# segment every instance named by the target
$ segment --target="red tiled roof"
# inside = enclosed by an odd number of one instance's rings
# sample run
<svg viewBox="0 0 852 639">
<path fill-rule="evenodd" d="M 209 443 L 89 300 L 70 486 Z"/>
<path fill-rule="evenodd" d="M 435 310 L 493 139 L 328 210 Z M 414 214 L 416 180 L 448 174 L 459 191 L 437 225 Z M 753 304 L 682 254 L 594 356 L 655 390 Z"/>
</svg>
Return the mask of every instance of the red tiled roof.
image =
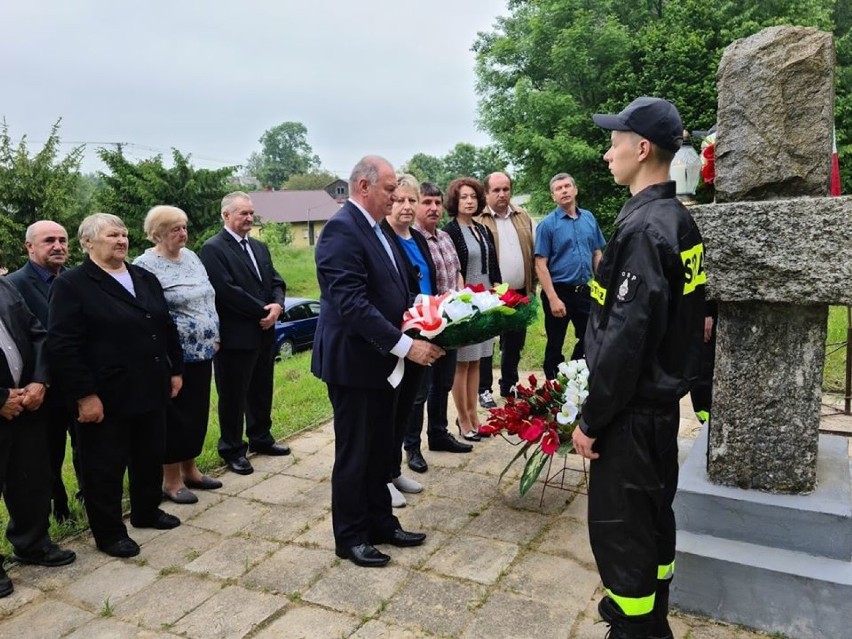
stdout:
<svg viewBox="0 0 852 639">
<path fill-rule="evenodd" d="M 291 222 L 324 221 L 328 219 L 339 209 L 340 205 L 325 190 L 297 191 L 281 190 L 283 191 L 255 191 L 249 193 L 255 208 L 255 215 L 260 221 L 281 222 Z"/>
</svg>

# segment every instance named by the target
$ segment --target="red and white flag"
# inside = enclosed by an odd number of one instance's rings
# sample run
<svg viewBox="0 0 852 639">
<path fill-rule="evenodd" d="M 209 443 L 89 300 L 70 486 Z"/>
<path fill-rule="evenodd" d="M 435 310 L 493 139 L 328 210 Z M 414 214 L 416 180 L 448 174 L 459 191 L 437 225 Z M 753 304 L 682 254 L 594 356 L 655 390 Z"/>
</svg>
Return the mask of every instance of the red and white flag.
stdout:
<svg viewBox="0 0 852 639">
<path fill-rule="evenodd" d="M 836 129 L 833 133 L 833 144 L 831 162 L 830 191 L 830 196 L 837 196 L 841 195 L 841 185 L 839 165 L 838 155 L 836 141 Z"/>
</svg>

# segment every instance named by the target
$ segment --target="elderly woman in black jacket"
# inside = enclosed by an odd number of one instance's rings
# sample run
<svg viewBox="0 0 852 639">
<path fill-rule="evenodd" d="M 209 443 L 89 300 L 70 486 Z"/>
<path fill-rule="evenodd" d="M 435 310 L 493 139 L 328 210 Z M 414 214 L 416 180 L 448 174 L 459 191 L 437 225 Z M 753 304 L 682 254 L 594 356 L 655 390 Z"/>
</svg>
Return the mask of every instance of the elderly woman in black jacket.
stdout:
<svg viewBox="0 0 852 639">
<path fill-rule="evenodd" d="M 48 352 L 52 370 L 61 381 L 66 401 L 76 409 L 78 441 L 82 460 L 82 472 L 86 488 L 85 505 L 97 548 L 114 557 L 130 557 L 139 553 L 139 546 L 128 536 L 122 517 L 123 473 L 128 470 L 132 526 L 165 529 L 179 526 L 179 519 L 160 510 L 166 405 L 181 390 L 183 358 L 176 327 L 172 320 L 160 284 L 154 275 L 125 261 L 128 248 L 127 228 L 119 217 L 100 212 L 83 219 L 77 234 L 87 257 L 80 266 L 62 274 L 52 285 L 49 307 Z"/>
<path fill-rule="evenodd" d="M 473 218 L 484 210 L 486 203 L 484 188 L 481 183 L 469 176 L 454 180 L 448 187 L 446 207 L 450 217 L 455 218 L 443 228 L 453 240 L 461 265 L 461 271 L 465 285 L 483 284 L 488 289 L 501 281 L 494 240 L 490 230 Z M 468 441 L 480 441 L 478 432 L 480 425 L 478 413 L 479 359 L 491 355 L 493 348 L 493 339 L 458 349 L 456 372 L 452 392 L 458 415 L 457 425 L 461 436 Z"/>
</svg>

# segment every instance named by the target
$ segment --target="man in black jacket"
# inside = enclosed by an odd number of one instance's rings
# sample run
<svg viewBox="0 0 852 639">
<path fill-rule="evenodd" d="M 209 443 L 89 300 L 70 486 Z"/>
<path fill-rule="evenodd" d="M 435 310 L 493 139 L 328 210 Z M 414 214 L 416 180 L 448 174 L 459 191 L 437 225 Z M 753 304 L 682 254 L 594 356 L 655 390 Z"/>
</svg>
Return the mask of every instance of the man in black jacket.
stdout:
<svg viewBox="0 0 852 639">
<path fill-rule="evenodd" d="M 252 474 L 253 467 L 246 457 L 247 451 L 270 455 L 286 455 L 290 453 L 289 447 L 277 444 L 270 432 L 274 361 L 274 326 L 284 307 L 286 285 L 273 266 L 270 253 L 265 244 L 250 237 L 255 208 L 248 194 L 237 191 L 226 195 L 222 201 L 221 211 L 224 227 L 222 231 L 205 242 L 200 251 L 200 256 L 216 293 L 216 306 L 220 321 L 221 347 L 214 360 L 214 372 L 219 401 L 218 407 L 220 427 L 219 453 L 231 471 L 240 474 Z M 249 443 L 243 441 L 243 419 Z"/>
<path fill-rule="evenodd" d="M 576 452 L 591 460 L 588 517 L 591 546 L 607 594 L 599 605 L 599 613 L 611 626 L 611 639 L 665 639 L 673 637 L 667 621 L 668 593 L 675 560 L 675 521 L 672 506 L 678 478 L 677 438 L 679 419 L 679 399 L 689 391 L 698 374 L 703 334 L 705 282 L 702 238 L 691 216 L 675 197 L 674 183 L 669 181 L 669 166 L 682 141 L 683 126 L 675 106 L 663 99 L 640 97 L 617 115 L 594 115 L 595 124 L 612 131 L 611 146 L 604 157 L 617 184 L 628 186 L 632 195 L 616 218 L 616 231 L 606 249 L 591 286 L 592 309 L 584 343 L 589 367 L 589 394 L 573 437 Z"/>
<path fill-rule="evenodd" d="M 26 231 L 25 246 L 29 256 L 28 262 L 18 270 L 8 275 L 8 280 L 16 287 L 32 312 L 44 327 L 48 327 L 48 294 L 53 281 L 64 271 L 68 256 L 68 237 L 65 228 L 53 221 L 41 220 L 29 226 Z M 48 446 L 50 462 L 51 484 L 54 517 L 58 521 L 63 521 L 71 516 L 65 487 L 62 478 L 62 468 L 65 456 L 67 434 L 71 436 L 73 466 L 78 482 L 78 499 L 82 497 L 83 484 L 74 428 L 74 416 L 62 400 L 60 391 L 54 383 L 54 388 L 46 394 L 43 410 L 47 426 Z"/>
<path fill-rule="evenodd" d="M 0 278 L 0 418 L 0 489 L 10 516 L 6 534 L 14 549 L 14 558 L 21 562 L 50 566 L 66 565 L 76 560 L 75 552 L 58 547 L 49 537 L 50 487 L 46 426 L 41 408 L 49 378 L 45 351 L 46 331 L 27 307 L 17 290 L 4 278 Z M 0 555 L 0 598 L 13 593 L 13 585 L 2 567 L 3 559 Z"/>
</svg>

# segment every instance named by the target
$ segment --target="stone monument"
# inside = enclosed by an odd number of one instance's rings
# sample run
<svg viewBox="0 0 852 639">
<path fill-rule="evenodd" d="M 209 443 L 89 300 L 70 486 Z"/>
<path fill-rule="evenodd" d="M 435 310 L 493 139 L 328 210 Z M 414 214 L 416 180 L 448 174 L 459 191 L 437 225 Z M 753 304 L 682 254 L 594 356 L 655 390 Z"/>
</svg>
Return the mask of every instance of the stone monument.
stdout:
<svg viewBox="0 0 852 639">
<path fill-rule="evenodd" d="M 818 435 L 828 305 L 852 303 L 852 198 L 828 198 L 834 103 L 834 53 L 831 34 L 809 28 L 773 27 L 730 45 L 723 56 L 717 76 L 719 102 L 716 159 L 717 204 L 691 209 L 704 235 L 709 296 L 719 302 L 717 353 L 709 438 L 705 428 L 683 467 L 676 505 L 679 529 L 677 571 L 672 598 L 678 606 L 720 618 L 797 637 L 837 637 L 849 634 L 848 600 L 852 597 L 852 495 L 846 439 Z"/>
</svg>

